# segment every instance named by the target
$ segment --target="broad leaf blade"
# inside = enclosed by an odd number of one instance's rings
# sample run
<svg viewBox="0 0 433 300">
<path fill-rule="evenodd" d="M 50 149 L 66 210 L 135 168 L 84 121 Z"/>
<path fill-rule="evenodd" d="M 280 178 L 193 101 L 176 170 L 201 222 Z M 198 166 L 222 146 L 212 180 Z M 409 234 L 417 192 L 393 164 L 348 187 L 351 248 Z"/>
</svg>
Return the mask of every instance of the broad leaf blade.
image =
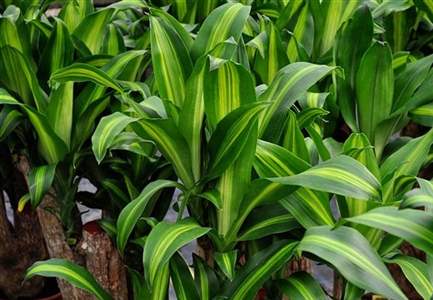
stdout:
<svg viewBox="0 0 433 300">
<path fill-rule="evenodd" d="M 174 253 L 183 246 L 193 240 L 207 233 L 211 229 L 202 227 L 201 228 L 198 224 L 191 220 L 187 219 L 176 223 L 172 223 L 162 222 L 154 227 L 147 238 L 143 253 L 143 262 L 146 278 L 149 284 L 152 286 L 158 273 L 168 262 Z"/>
<path fill-rule="evenodd" d="M 298 250 L 304 252 L 309 252 L 327 261 L 336 267 L 341 274 L 349 281 L 358 286 L 363 288 L 393 299 L 407 299 L 392 278 L 389 272 L 377 253 L 371 247 L 366 239 L 357 231 L 351 228 L 342 226 L 332 230 L 330 226 L 322 226 L 309 228 L 298 246 Z"/>
<path fill-rule="evenodd" d="M 57 277 L 65 280 L 77 287 L 87 291 L 100 300 L 111 300 L 112 298 L 99 284 L 89 272 L 84 268 L 66 260 L 60 259 L 52 259 L 44 261 L 36 262 L 28 269 L 25 277 L 28 279 L 36 275 L 39 275 L 49 277 Z"/>
</svg>

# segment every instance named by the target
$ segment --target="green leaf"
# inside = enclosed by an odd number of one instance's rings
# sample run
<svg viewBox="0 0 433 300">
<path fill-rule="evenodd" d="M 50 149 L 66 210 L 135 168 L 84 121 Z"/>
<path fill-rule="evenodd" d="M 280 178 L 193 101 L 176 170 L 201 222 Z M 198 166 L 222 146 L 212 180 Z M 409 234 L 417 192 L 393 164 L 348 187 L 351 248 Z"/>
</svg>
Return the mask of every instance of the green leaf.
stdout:
<svg viewBox="0 0 433 300">
<path fill-rule="evenodd" d="M 49 98 L 49 102 L 46 113 L 48 121 L 51 126 L 56 134 L 60 137 L 69 149 L 71 144 L 71 136 L 73 121 L 73 105 L 74 97 L 73 92 L 74 84 L 71 82 L 66 82 L 68 83 L 61 84 L 57 89 L 53 90 Z"/>
<path fill-rule="evenodd" d="M 0 47 L 0 81 L 5 88 L 18 94 L 24 103 L 32 107 L 34 103 L 38 111 L 43 111 L 47 105 L 46 95 L 39 84 L 35 73 L 32 68 L 29 59 L 16 49 L 9 46 Z"/>
<path fill-rule="evenodd" d="M 209 68 L 209 60 L 206 58 L 201 58 L 196 64 L 192 73 L 187 82 L 185 102 L 180 113 L 179 120 L 179 124 L 182 124 L 182 133 L 190 147 L 193 173 L 196 181 L 200 179 L 202 171 L 201 159 L 202 153 L 202 131 L 204 115 L 204 100 L 203 96 L 204 92 L 204 81 L 205 75 Z"/>
<path fill-rule="evenodd" d="M 155 142 L 158 148 L 169 162 L 171 162 L 178 176 L 182 181 L 186 188 L 188 189 L 194 186 L 194 178 L 192 173 L 191 160 L 189 148 L 187 143 L 180 131 L 171 119 L 152 119 L 147 120 L 142 120 L 132 123 L 131 126 L 137 134 L 139 136 L 146 139 L 149 138 Z"/>
<path fill-rule="evenodd" d="M 287 116 L 287 120 L 286 129 L 283 137 L 283 141 L 282 145 L 287 149 L 295 154 L 307 162 L 309 162 L 310 158 L 309 154 L 304 138 L 304 136 L 299 125 L 296 115 L 293 111 L 289 110 Z"/>
<path fill-rule="evenodd" d="M 55 164 L 51 165 L 47 165 L 33 168 L 29 171 L 28 177 L 28 181 L 30 198 L 31 203 L 34 208 L 38 206 L 41 201 L 50 188 L 53 182 L 55 174 L 56 166 Z"/>
<path fill-rule="evenodd" d="M 433 127 L 433 103 L 428 103 L 430 104 L 423 105 L 416 108 L 410 111 L 409 114 L 410 119 L 417 123 L 427 127 Z"/>
<path fill-rule="evenodd" d="M 73 59 L 74 51 L 73 44 L 71 39 L 70 34 L 66 26 L 60 19 L 56 19 L 53 30 L 52 29 L 51 34 L 42 54 L 40 61 L 38 72 L 39 76 L 41 74 L 46 81 L 49 77 L 49 75 L 56 71 L 56 70 L 67 66 L 72 63 Z"/>
<path fill-rule="evenodd" d="M 176 299 L 181 300 L 198 300 L 200 299 L 189 267 L 180 253 L 175 253 L 170 260 L 170 274 L 173 285 L 176 295 Z"/>
<path fill-rule="evenodd" d="M 356 285 L 365 289 L 393 299 L 407 299 L 393 280 L 389 272 L 379 256 L 360 233 L 354 229 L 343 226 L 333 229 L 329 226 L 322 226 L 309 228 L 298 246 L 298 251 L 309 252 L 332 264 L 346 279 Z"/>
<path fill-rule="evenodd" d="M 335 64 L 342 67 L 345 73 L 345 78 L 336 77 L 337 95 L 337 99 L 342 116 L 351 129 L 354 130 L 358 129 L 355 113 L 355 82 L 356 76 L 362 56 L 372 42 L 373 34 L 373 20 L 369 9 L 367 5 L 363 5 L 354 12 L 353 17 L 344 24 L 337 35 L 336 44 L 334 48 L 334 58 Z"/>
<path fill-rule="evenodd" d="M 277 132 L 281 131 L 280 125 L 286 116 L 287 109 L 311 87 L 336 68 L 323 65 L 319 65 L 303 62 L 296 62 L 298 63 L 293 63 L 283 68 L 278 72 L 268 88 L 259 98 L 259 100 L 272 102 L 270 106 L 261 114 L 259 125 L 259 130 L 260 136 L 264 135 L 266 130 L 269 132 L 265 134 L 272 136 L 281 135 Z"/>
<path fill-rule="evenodd" d="M 117 228 L 117 247 L 122 254 L 129 238 L 138 220 L 142 215 L 146 207 L 153 195 L 159 191 L 164 188 L 173 187 L 178 187 L 178 184 L 173 181 L 160 179 L 152 182 L 147 185 L 142 191 L 139 196 L 132 201 L 126 206 L 122 210 L 119 215 L 116 226 Z"/>
<path fill-rule="evenodd" d="M 202 258 L 198 256 L 193 253 L 194 281 L 195 279 L 196 286 L 199 291 L 200 297 L 201 300 L 210 300 L 216 293 L 219 289 L 219 283 L 213 269 L 208 266 L 203 260 Z"/>
<path fill-rule="evenodd" d="M 95 67 L 89 64 L 79 63 L 75 63 L 69 66 L 58 70 L 51 75 L 50 80 L 51 84 L 64 83 L 70 81 L 79 82 L 83 82 L 90 81 L 104 87 L 108 87 L 122 93 L 122 87 L 116 82 L 103 70 Z"/>
<path fill-rule="evenodd" d="M 429 55 L 418 60 L 407 64 L 405 68 L 395 79 L 395 88 L 393 108 L 393 115 L 405 112 L 410 109 L 412 109 L 419 105 L 422 100 L 429 102 L 432 98 L 431 90 L 427 88 L 429 80 L 432 75 L 431 69 L 433 62 L 433 55 Z M 427 91 L 426 95 L 423 94 Z"/>
<path fill-rule="evenodd" d="M 283 266 L 292 256 L 297 245 L 297 242 L 290 242 L 286 240 L 273 242 L 271 246 L 258 252 L 248 260 L 246 265 L 241 268 L 234 279 L 226 288 L 224 294 L 230 300 L 252 299 L 265 281 L 270 278 L 270 276 Z"/>
<path fill-rule="evenodd" d="M 299 225 L 295 218 L 281 206 L 276 204 L 269 204 L 271 205 L 261 206 L 257 208 L 249 216 L 244 223 L 243 228 L 240 234 L 239 241 L 244 241 L 255 240 L 278 233 L 287 232 L 299 227 Z"/>
<path fill-rule="evenodd" d="M 380 185 L 377 179 L 370 173 L 366 167 L 354 159 L 344 155 L 341 155 L 319 164 L 299 174 L 287 177 L 273 178 L 268 179 L 274 182 L 291 185 L 296 185 L 313 189 L 337 194 L 355 198 L 368 200 L 374 198 L 379 198 L 380 194 Z"/>
<path fill-rule="evenodd" d="M 23 115 L 17 110 L 11 108 L 7 106 L 5 106 L 0 112 L 0 141 L 1 141 L 8 137 L 8 136 L 18 125 L 22 120 L 23 119 Z"/>
<path fill-rule="evenodd" d="M 430 148 L 433 142 L 433 130 L 429 130 L 425 135 L 411 140 L 405 145 L 393 153 L 385 159 L 380 168 L 381 174 L 383 178 L 392 174 L 396 177 L 404 175 L 410 175 L 415 176 L 423 165 L 426 160 Z"/>
<path fill-rule="evenodd" d="M 214 253 L 214 257 L 215 261 L 219 267 L 227 277 L 230 281 L 232 281 L 234 277 L 235 273 L 235 269 L 237 258 L 237 250 L 232 250 L 234 251 L 224 252 L 216 252 Z"/>
<path fill-rule="evenodd" d="M 257 72 L 264 83 L 270 84 L 279 70 L 284 66 L 288 64 L 288 58 L 283 48 L 283 44 L 281 39 L 279 30 L 274 26 L 272 22 L 268 22 L 265 26 L 266 26 L 266 37 L 264 45 L 263 54 L 255 57 L 254 68 Z"/>
<path fill-rule="evenodd" d="M 222 5 L 212 11 L 203 23 L 192 46 L 191 53 L 194 60 L 214 49 L 217 45 L 227 40 L 232 36 L 236 42 L 240 38 L 245 23 L 249 15 L 250 7 L 237 3 L 228 3 L 223 5 Z M 223 58 L 229 58 L 226 53 L 220 53 L 211 53 L 215 56 Z"/>
<path fill-rule="evenodd" d="M 102 47 L 102 51 L 100 52 L 110 55 L 117 55 L 126 51 L 126 50 L 122 34 L 116 26 L 112 24 L 108 24 L 108 29 L 105 35 L 104 40 Z"/>
<path fill-rule="evenodd" d="M 430 254 L 433 254 L 433 213 L 413 209 L 404 209 L 400 210 L 395 207 L 387 206 L 389 207 L 380 207 L 369 211 L 364 214 L 347 219 L 348 221 L 365 225 L 383 230 L 398 237 L 406 240 L 415 246 L 425 251 Z"/>
<path fill-rule="evenodd" d="M 285 295 L 290 297 L 290 299 L 295 300 L 323 300 L 327 299 L 327 297 L 320 285 L 312 276 L 307 273 L 303 272 L 297 272 L 285 280 L 276 281 Z"/>
<path fill-rule="evenodd" d="M 209 166 L 208 177 L 212 178 L 220 174 L 232 163 L 237 159 L 247 143 L 249 135 L 257 125 L 255 125 L 258 117 L 258 113 L 264 109 L 267 105 L 262 103 L 254 103 L 249 105 L 245 105 L 236 109 L 230 113 L 219 122 L 209 142 L 210 161 Z"/>
<path fill-rule="evenodd" d="M 314 20 L 314 40 L 316 56 L 320 57 L 328 52 L 334 44 L 336 34 L 341 24 L 349 18 L 353 12 L 359 5 L 361 1 L 357 0 L 347 2 L 339 1 L 326 0 L 324 1 L 313 1 L 311 4 L 311 10 Z"/>
<path fill-rule="evenodd" d="M 145 55 L 146 51 L 142 50 L 131 50 L 113 57 L 110 61 L 103 66 L 100 70 L 104 72 L 113 79 L 117 79 L 125 73 L 128 69 L 130 65 L 135 64 L 139 64 L 141 58 Z M 106 91 L 106 86 L 102 85 L 97 85 L 93 83 L 89 83 L 78 96 L 77 103 L 77 112 L 79 116 L 82 116 L 93 102 L 103 97 Z M 83 133 L 79 132 L 80 136 Z"/>
<path fill-rule="evenodd" d="M 106 292 L 86 269 L 73 263 L 63 259 L 50 259 L 48 260 L 34 263 L 26 272 L 25 278 L 29 279 L 36 275 L 39 275 L 47 277 L 57 277 L 66 280 L 71 284 L 90 293 L 100 300 L 109 300 L 113 298 Z"/>
<path fill-rule="evenodd" d="M 386 43 L 378 42 L 374 42 L 367 50 L 364 54 L 360 63 L 359 68 L 356 74 L 356 83 L 355 81 L 360 130 L 366 134 L 372 144 L 375 142 L 375 134 L 377 126 L 383 121 L 389 117 L 393 104 L 394 82 L 394 77 L 392 65 L 392 54 L 390 48 Z"/>
<path fill-rule="evenodd" d="M 59 17 L 64 21 L 68 28 L 70 32 L 73 32 L 75 28 L 79 25 L 86 16 L 93 12 L 93 5 L 92 0 L 82 0 L 78 1 L 69 1 L 65 3 L 62 9 L 59 14 Z"/>
<path fill-rule="evenodd" d="M 201 227 L 191 219 L 187 219 L 176 223 L 160 222 L 154 227 L 147 238 L 143 253 L 143 262 L 146 278 L 146 279 L 151 287 L 155 283 L 155 279 L 161 268 L 165 266 L 176 251 L 188 243 L 206 234 L 211 228 L 207 228 Z"/>
<path fill-rule="evenodd" d="M 250 74 L 243 66 L 232 61 L 226 61 L 219 65 L 217 69 L 214 69 L 204 75 L 204 99 L 205 109 L 208 125 L 212 131 L 214 130 L 218 123 L 227 115 L 234 110 L 244 105 L 252 103 L 256 101 L 254 82 Z"/>
<path fill-rule="evenodd" d="M 106 155 L 107 150 L 112 146 L 116 138 L 130 123 L 138 120 L 118 112 L 102 118 L 93 134 L 92 139 L 92 150 L 99 164 Z"/>
<path fill-rule="evenodd" d="M 389 263 L 394 263 L 399 265 L 403 272 L 405 276 L 414 287 L 423 299 L 430 299 L 433 295 L 433 287 L 432 280 L 429 276 L 429 272 L 428 265 L 418 259 L 409 256 L 397 255 L 386 261 Z"/>
<path fill-rule="evenodd" d="M 256 150 L 256 154 L 254 162 L 254 168 L 260 177 L 264 178 L 268 177 L 289 176 L 297 174 L 307 170 L 312 166 L 300 158 L 292 152 L 280 146 L 262 140 L 258 140 Z"/>
<path fill-rule="evenodd" d="M 36 111 L 32 108 L 19 102 L 14 98 L 6 91 L 0 88 L 0 104 L 12 105 L 16 105 L 20 107 L 24 110 L 38 135 L 39 139 L 39 144 L 41 152 L 42 157 L 50 164 L 55 164 L 63 159 L 67 152 L 67 147 L 63 141 L 56 134 L 53 130 L 48 121 L 46 116 Z"/>
<path fill-rule="evenodd" d="M 115 9 L 111 8 L 106 8 L 97 11 L 86 16 L 73 31 L 73 35 L 86 45 L 92 54 L 96 54 L 100 53 L 101 48 L 103 44 L 103 36 L 107 29 L 107 26 L 110 21 Z"/>
<path fill-rule="evenodd" d="M 192 62 L 189 53 L 189 47 L 182 38 L 186 33 L 184 28 L 178 25 L 173 27 L 167 19 L 167 16 L 160 12 L 158 17 L 150 17 L 150 33 L 152 61 L 153 68 L 159 93 L 163 99 L 173 102 L 173 103 L 181 108 L 185 98 L 186 90 L 186 81 L 192 71 Z"/>
</svg>

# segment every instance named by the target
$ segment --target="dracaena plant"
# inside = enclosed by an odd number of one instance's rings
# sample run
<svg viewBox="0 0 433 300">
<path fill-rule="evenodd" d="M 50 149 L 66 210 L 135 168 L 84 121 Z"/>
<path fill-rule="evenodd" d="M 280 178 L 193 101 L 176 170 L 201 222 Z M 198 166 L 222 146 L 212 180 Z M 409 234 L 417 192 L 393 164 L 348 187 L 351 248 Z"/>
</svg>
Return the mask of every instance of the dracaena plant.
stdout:
<svg viewBox="0 0 433 300">
<path fill-rule="evenodd" d="M 91 169 L 82 169 L 83 164 L 92 165 L 93 157 L 88 155 L 88 142 L 97 119 L 109 106 L 115 92 L 126 92 L 117 82 L 114 86 L 106 83 L 107 79 L 116 78 L 125 82 L 134 81 L 146 65 L 145 50 L 134 50 L 126 51 L 120 31 L 112 22 L 117 14 L 121 15 L 123 11 L 115 6 L 95 11 L 90 1 L 70 1 L 61 10 L 58 18 L 46 19 L 42 13 L 28 19 L 18 7 L 11 5 L 6 8 L 0 20 L 0 30 L 2 34 L 0 68 L 2 69 L 0 95 L 2 110 L 1 138 L 9 141 L 18 150 L 22 146 L 30 159 L 32 166 L 28 177 L 29 183 L 29 195 L 21 199 L 20 208 L 29 200 L 35 208 L 52 185 L 61 206 L 59 214 L 69 233 L 73 233 L 77 217 L 75 209 L 75 198 L 80 177 L 86 172 L 91 173 Z M 32 49 L 40 55 L 33 57 Z M 104 185 L 105 181 L 101 179 L 100 184 Z"/>
<path fill-rule="evenodd" d="M 196 13 L 201 1 L 183 5 L 183 1 L 175 1 L 168 11 L 151 4 L 133 18 L 147 37 L 131 34 L 137 45 L 150 45 L 151 67 L 137 82 L 124 83 L 103 67 L 94 73 L 67 74 L 72 68 L 61 69 L 53 79 L 62 83 L 70 79 L 85 81 L 99 75 L 96 83 L 115 90 L 119 106 L 101 119 L 92 136 L 92 148 L 101 176 L 117 178 L 112 171 L 103 171 L 105 165 L 118 172 L 123 168 L 135 170 L 135 160 L 119 159 L 119 149 L 133 150 L 134 154 L 152 161 L 157 160 L 175 176 L 143 177 L 130 194 L 115 223 L 107 226 L 130 268 L 130 278 L 135 299 L 166 299 L 170 280 L 178 299 L 254 299 L 262 286 L 261 299 L 280 299 L 284 295 L 296 299 L 326 299 L 326 294 L 314 277 L 304 272 L 287 275 L 286 269 L 289 262 L 304 255 L 314 262 L 328 264 L 343 281 L 345 287 L 340 299 L 359 299 L 368 292 L 392 299 L 407 299 L 386 267 L 391 263 L 399 265 L 404 275 L 421 297 L 428 299 L 433 293 L 431 266 L 433 244 L 432 183 L 416 176 L 430 160 L 433 131 L 427 129 L 421 137 L 391 141 L 390 137 L 407 123 L 407 116 L 423 125 L 429 125 L 428 104 L 431 100 L 431 58 L 423 54 L 425 43 L 402 35 L 397 26 L 413 17 L 428 26 L 429 6 L 423 1 L 403 2 L 349 1 L 330 1 L 259 1 L 247 4 L 229 3 L 218 6 L 211 1 L 202 1 L 214 9 L 200 17 Z M 103 299 L 111 297 L 86 270 L 67 261 L 55 259 L 35 264 L 28 272 L 28 276 L 41 275 L 61 277 Z M 153 208 L 156 202 L 166 208 L 172 201 L 171 193 L 161 194 L 166 189 L 177 189 L 174 205 L 177 215 L 177 222 L 162 221 Z M 205 250 L 205 256 L 193 256 L 192 269 L 178 250 L 195 239 Z M 398 252 L 403 240 L 424 251 L 430 257 L 425 261 Z M 332 137 L 340 121 L 339 114 L 353 133 L 337 140 Z M 195 29 L 181 23 L 200 22 Z M 411 27 L 407 34 L 427 29 Z M 402 50 L 414 50 L 411 54 L 398 52 Z M 105 185 L 106 189 L 114 191 L 113 185 Z M 142 93 L 127 93 L 128 88 Z"/>
</svg>

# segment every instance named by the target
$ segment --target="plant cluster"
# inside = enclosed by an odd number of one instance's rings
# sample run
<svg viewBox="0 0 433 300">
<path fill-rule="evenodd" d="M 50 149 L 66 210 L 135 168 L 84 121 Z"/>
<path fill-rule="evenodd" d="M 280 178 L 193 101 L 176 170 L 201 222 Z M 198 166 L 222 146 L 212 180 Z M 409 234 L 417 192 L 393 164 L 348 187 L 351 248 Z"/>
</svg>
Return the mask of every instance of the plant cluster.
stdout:
<svg viewBox="0 0 433 300">
<path fill-rule="evenodd" d="M 46 13 L 53 1 L 3 1 L 0 19 L 0 147 L 27 156 L 32 167 L 28 175 L 29 193 L 19 200 L 19 210 L 29 205 L 36 209 L 48 192 L 59 203 L 56 211 L 71 246 L 79 240 L 82 225 L 76 202 L 105 211 L 100 224 L 114 242 L 128 269 L 131 296 L 135 299 L 166 299 L 171 284 L 178 299 L 283 299 L 327 299 L 328 294 L 308 271 L 290 272 L 290 263 L 302 259 L 332 267 L 343 288 L 334 299 L 358 299 L 369 293 L 393 299 L 408 299 L 386 266 L 396 264 L 422 299 L 433 297 L 433 185 L 427 168 L 432 161 L 433 127 L 433 60 L 432 49 L 433 7 L 429 0 L 241 0 L 237 1 L 125 0 L 97 9 L 90 0 L 56 1 L 63 4 L 58 15 L 50 18 Z M 35 263 L 26 274 L 60 277 L 104 300 L 112 298 L 85 268 L 59 257 Z M 399 250 L 404 241 L 426 253 L 426 259 L 412 257 Z M 196 240 L 201 255 L 193 255 L 192 264 L 179 249 Z M 99 189 L 93 194 L 78 191 L 81 178 L 86 178 Z M 178 215 L 175 222 L 165 218 L 171 208 Z"/>
</svg>

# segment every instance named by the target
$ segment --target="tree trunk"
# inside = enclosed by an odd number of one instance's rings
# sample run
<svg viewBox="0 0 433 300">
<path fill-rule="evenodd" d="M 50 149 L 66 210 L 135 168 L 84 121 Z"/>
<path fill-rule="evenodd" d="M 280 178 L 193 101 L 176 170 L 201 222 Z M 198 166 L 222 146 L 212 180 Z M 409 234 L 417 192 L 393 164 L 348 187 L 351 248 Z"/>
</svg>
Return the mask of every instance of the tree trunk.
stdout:
<svg viewBox="0 0 433 300">
<path fill-rule="evenodd" d="M 8 181 L 7 190 L 8 196 L 13 209 L 13 225 L 8 221 L 6 211 L 4 195 L 0 189 L 0 291 L 6 295 L 9 299 L 14 299 L 20 297 L 27 297 L 34 298 L 41 291 L 44 286 L 44 278 L 37 277 L 24 281 L 24 276 L 27 269 L 36 261 L 46 259 L 48 255 L 44 241 L 36 212 L 28 210 L 16 214 L 16 206 L 19 198 L 26 193 L 27 185 L 25 180 L 21 173 L 17 172 L 10 159 L 10 167 L 8 164 L 7 181 Z"/>
</svg>

